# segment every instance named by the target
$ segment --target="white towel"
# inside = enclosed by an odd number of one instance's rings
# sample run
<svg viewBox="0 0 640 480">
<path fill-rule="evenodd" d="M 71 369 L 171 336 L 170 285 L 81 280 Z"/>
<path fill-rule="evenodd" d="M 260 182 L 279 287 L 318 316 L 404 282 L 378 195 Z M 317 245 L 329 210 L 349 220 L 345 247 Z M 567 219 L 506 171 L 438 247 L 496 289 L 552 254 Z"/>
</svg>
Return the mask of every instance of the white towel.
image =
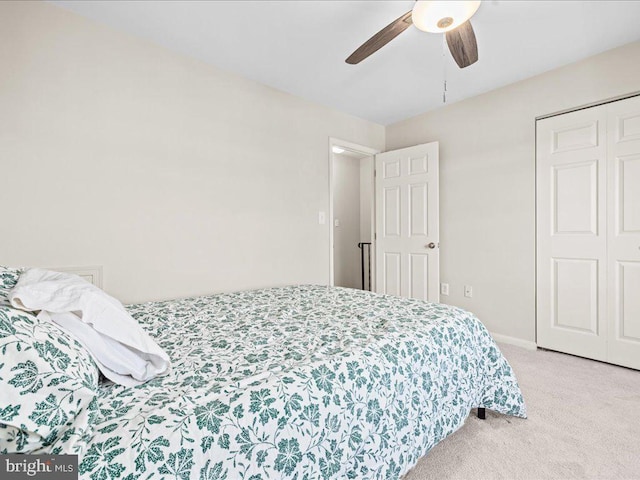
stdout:
<svg viewBox="0 0 640 480">
<path fill-rule="evenodd" d="M 141 384 L 159 375 L 167 374 L 170 367 L 169 357 L 124 308 L 120 302 L 76 275 L 33 268 L 22 273 L 16 285 L 9 293 L 9 300 L 15 308 L 31 311 L 40 311 L 39 318 L 51 320 L 77 338 L 92 354 L 104 376 L 116 383 L 128 386 Z"/>
</svg>

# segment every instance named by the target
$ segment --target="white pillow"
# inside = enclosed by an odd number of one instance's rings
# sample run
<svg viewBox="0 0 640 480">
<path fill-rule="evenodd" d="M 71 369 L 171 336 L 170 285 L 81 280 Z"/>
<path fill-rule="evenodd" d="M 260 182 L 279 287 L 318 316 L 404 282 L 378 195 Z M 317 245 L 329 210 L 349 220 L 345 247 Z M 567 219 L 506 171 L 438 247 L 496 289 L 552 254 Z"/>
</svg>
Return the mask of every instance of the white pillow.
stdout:
<svg viewBox="0 0 640 480">
<path fill-rule="evenodd" d="M 39 317 L 44 320 L 50 320 L 58 324 L 77 338 L 93 355 L 102 373 L 109 379 L 116 383 L 128 386 L 138 385 L 160 375 L 168 373 L 170 366 L 169 357 L 124 308 L 120 302 L 76 275 L 31 268 L 22 273 L 18 282 L 9 295 L 10 302 L 16 308 L 31 311 L 41 310 Z"/>
</svg>

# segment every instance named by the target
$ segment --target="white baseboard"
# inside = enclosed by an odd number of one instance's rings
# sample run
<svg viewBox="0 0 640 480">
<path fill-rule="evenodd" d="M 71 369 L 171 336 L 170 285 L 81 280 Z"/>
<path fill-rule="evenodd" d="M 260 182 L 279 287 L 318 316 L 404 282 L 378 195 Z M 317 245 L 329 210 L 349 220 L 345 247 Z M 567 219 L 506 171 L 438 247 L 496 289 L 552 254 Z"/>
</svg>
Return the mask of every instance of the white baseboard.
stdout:
<svg viewBox="0 0 640 480">
<path fill-rule="evenodd" d="M 538 345 L 534 342 L 521 339 L 491 332 L 492 337 L 498 342 L 500 342 L 516 346 L 530 350 L 536 350 Z"/>
</svg>

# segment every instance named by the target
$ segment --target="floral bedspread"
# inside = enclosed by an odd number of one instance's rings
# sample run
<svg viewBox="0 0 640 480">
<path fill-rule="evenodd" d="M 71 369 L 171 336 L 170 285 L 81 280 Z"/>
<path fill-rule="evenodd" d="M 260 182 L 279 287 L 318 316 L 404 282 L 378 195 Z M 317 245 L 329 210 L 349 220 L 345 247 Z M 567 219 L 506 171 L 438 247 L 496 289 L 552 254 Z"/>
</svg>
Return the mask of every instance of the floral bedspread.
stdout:
<svg viewBox="0 0 640 480">
<path fill-rule="evenodd" d="M 81 479 L 137 478 L 218 479 L 398 479 L 438 442 L 460 427 L 474 407 L 482 406 L 504 414 L 526 417 L 525 406 L 514 373 L 483 325 L 470 313 L 454 307 L 348 289 L 319 286 L 293 286 L 129 306 L 130 311 L 170 354 L 173 365 L 171 373 L 139 387 L 103 386 L 101 392 L 94 435 L 79 458 Z"/>
</svg>

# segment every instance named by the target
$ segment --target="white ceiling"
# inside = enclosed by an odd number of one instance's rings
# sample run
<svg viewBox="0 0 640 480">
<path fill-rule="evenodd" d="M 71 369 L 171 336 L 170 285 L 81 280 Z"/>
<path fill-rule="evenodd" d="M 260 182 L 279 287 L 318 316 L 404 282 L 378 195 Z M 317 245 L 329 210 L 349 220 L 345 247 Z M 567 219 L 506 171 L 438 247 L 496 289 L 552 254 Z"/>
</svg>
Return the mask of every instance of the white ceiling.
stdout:
<svg viewBox="0 0 640 480">
<path fill-rule="evenodd" d="M 120 30 L 125 31 L 256 81 L 319 103 L 385 125 L 442 106 L 443 79 L 446 74 L 448 88 L 447 103 L 458 101 L 640 39 L 640 1 L 484 1 L 472 21 L 479 45 L 479 62 L 463 70 L 458 69 L 447 50 L 443 58 L 443 35 L 424 33 L 412 27 L 359 65 L 348 65 L 344 61 L 357 47 L 379 30 L 412 8 L 412 0 L 379 1 L 83 1 L 54 0 L 55 4 Z"/>
</svg>

